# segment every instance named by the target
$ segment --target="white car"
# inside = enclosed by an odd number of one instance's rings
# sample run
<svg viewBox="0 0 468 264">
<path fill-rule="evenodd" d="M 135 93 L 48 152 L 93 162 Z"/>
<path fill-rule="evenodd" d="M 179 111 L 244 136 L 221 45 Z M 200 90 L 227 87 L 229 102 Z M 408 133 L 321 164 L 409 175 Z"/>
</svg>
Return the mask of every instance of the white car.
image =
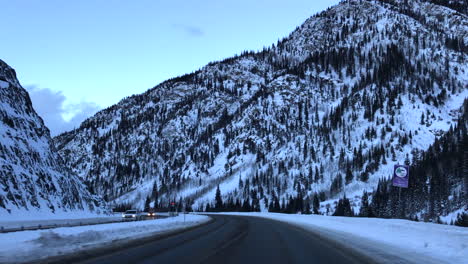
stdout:
<svg viewBox="0 0 468 264">
<path fill-rule="evenodd" d="M 136 219 L 140 216 L 139 215 L 137 210 L 127 210 L 126 212 L 122 214 L 122 218 L 127 219 L 131 219 L 138 220 Z"/>
</svg>

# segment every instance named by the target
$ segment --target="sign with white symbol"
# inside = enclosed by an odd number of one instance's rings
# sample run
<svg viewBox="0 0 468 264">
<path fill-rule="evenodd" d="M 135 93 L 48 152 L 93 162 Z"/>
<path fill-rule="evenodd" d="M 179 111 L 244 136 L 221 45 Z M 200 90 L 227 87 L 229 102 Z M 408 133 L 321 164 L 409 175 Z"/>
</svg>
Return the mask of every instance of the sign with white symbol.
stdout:
<svg viewBox="0 0 468 264">
<path fill-rule="evenodd" d="M 393 186 L 405 188 L 408 188 L 409 176 L 409 166 L 405 165 L 395 165 L 394 168 L 394 173 L 392 182 Z"/>
</svg>

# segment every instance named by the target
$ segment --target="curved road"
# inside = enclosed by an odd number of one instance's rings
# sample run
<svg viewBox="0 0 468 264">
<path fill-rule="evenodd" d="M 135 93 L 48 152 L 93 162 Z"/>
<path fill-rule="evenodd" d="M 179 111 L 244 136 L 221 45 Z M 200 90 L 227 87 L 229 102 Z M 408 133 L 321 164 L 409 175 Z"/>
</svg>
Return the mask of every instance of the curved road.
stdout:
<svg viewBox="0 0 468 264">
<path fill-rule="evenodd" d="M 314 234 L 289 224 L 267 219 L 253 217 L 237 216 L 211 215 L 214 221 L 188 231 L 171 236 L 150 241 L 140 245 L 128 248 L 106 255 L 80 262 L 88 264 L 95 263 L 152 263 L 241 263 L 245 264 L 252 263 L 267 263 L 271 264 L 278 263 L 375 263 L 371 259 L 352 251 L 345 249 L 329 240 L 325 240 Z"/>
</svg>

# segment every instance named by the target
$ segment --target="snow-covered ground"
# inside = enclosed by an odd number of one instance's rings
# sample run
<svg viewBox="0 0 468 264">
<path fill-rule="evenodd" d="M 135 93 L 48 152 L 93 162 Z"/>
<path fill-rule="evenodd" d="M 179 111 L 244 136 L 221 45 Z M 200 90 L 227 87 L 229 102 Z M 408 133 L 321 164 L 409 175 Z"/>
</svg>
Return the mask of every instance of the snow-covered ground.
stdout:
<svg viewBox="0 0 468 264">
<path fill-rule="evenodd" d="M 209 221 L 209 217 L 200 215 L 193 215 L 187 214 L 184 222 L 184 216 L 180 215 L 176 217 L 146 221 L 118 223 L 87 226 L 57 228 L 52 230 L 48 230 L 26 231 L 0 234 L 0 263 L 28 262 L 42 258 L 66 254 L 97 247 L 105 246 L 122 239 L 138 239 L 201 224 Z"/>
<path fill-rule="evenodd" d="M 396 263 L 389 256 L 394 255 L 415 263 L 467 263 L 468 257 L 468 228 L 453 226 L 394 219 L 339 217 L 316 215 L 293 215 L 270 213 L 224 213 L 226 214 L 256 216 L 287 222 L 322 234 L 327 237 L 375 258 L 383 263 Z"/>
</svg>

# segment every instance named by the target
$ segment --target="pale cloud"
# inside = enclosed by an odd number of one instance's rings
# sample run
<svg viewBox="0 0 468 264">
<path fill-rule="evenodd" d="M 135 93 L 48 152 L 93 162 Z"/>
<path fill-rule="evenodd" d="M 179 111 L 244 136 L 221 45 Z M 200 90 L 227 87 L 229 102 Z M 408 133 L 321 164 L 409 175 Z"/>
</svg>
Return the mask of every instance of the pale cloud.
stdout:
<svg viewBox="0 0 468 264">
<path fill-rule="evenodd" d="M 56 92 L 46 88 L 38 88 L 35 86 L 26 87 L 30 95 L 34 108 L 39 115 L 44 120 L 45 124 L 49 129 L 51 133 L 51 136 L 55 136 L 59 134 L 76 128 L 87 118 L 93 115 L 101 109 L 96 103 L 82 100 L 80 103 L 65 103 L 67 99 L 65 95 L 60 91 Z"/>
<path fill-rule="evenodd" d="M 172 24 L 173 27 L 177 29 L 181 30 L 188 34 L 188 35 L 196 37 L 200 37 L 205 35 L 205 33 L 201 28 L 194 26 L 187 25 L 181 24 Z"/>
</svg>

